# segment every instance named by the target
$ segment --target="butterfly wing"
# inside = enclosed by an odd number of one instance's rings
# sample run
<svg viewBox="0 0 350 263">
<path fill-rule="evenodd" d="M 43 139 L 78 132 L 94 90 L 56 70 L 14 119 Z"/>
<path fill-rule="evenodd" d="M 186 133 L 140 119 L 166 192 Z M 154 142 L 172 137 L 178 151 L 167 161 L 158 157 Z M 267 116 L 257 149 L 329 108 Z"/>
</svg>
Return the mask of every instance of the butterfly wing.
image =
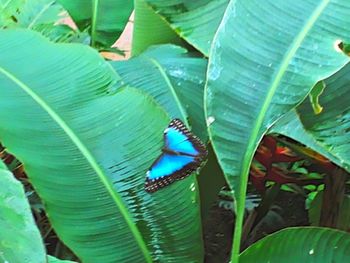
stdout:
<svg viewBox="0 0 350 263">
<path fill-rule="evenodd" d="M 147 173 L 145 186 L 145 190 L 149 192 L 153 192 L 172 183 L 177 180 L 183 179 L 191 174 L 200 167 L 207 156 L 207 151 L 203 143 L 187 129 L 183 123 L 178 118 L 171 121 L 168 127 L 164 132 L 165 149 L 178 154 L 167 153 L 167 152 L 160 155 L 151 167 Z"/>
<path fill-rule="evenodd" d="M 200 164 L 196 157 L 176 155 L 166 153 L 162 153 L 159 157 L 153 164 L 150 169 L 147 173 L 145 187 L 146 191 L 150 192 L 154 192 L 161 188 L 166 186 L 170 184 L 176 180 L 182 179 L 191 174 L 194 170 L 198 168 Z"/>
<path fill-rule="evenodd" d="M 175 119 L 171 121 L 168 127 L 164 132 L 165 148 L 169 149 L 176 152 L 196 156 L 202 159 L 205 159 L 207 155 L 207 150 L 203 143 L 194 135 L 188 130 L 181 120 Z"/>
</svg>

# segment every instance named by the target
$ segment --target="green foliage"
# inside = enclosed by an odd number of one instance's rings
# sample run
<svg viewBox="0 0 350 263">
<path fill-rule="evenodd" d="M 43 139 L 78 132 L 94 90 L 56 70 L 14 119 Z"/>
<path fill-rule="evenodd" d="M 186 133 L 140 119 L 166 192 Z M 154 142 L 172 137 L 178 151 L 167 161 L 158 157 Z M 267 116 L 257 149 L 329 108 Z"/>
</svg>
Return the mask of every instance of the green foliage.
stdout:
<svg viewBox="0 0 350 263">
<path fill-rule="evenodd" d="M 349 131 L 350 125 L 350 105 L 348 102 L 348 97 L 350 93 L 350 88 L 349 84 L 350 80 L 350 65 L 347 65 L 335 74 L 324 80 L 326 86 L 322 94 L 319 98 L 320 103 L 324 110 L 319 114 L 315 114 L 311 104 L 307 99 L 302 104 L 279 120 L 272 128 L 270 132 L 274 132 L 282 134 L 302 143 L 326 157 L 333 162 L 350 172 L 350 154 L 349 156 L 350 147 L 349 143 L 350 137 Z"/>
<path fill-rule="evenodd" d="M 282 259 L 284 263 L 306 262 L 329 263 L 340 263 L 349 262 L 350 258 L 350 235 L 344 232 L 323 228 L 300 227 L 286 229 L 273 234 L 259 241 L 244 251 L 240 257 L 240 262 L 243 263 L 268 262 L 273 263 L 280 263 Z"/>
<path fill-rule="evenodd" d="M 38 0 L 34 1 L 18 0 L 12 1 L 0 0 L 0 28 L 9 28 L 20 27 L 25 28 L 34 29 L 38 26 L 43 25 L 53 25 L 60 18 L 59 14 L 63 11 L 63 8 L 54 1 L 48 0 Z"/>
<path fill-rule="evenodd" d="M 60 0 L 56 1 L 46 0 L 19 0 L 15 1 L 0 1 L 0 28 L 26 28 L 36 30 L 56 42 L 79 42 L 84 43 L 89 41 L 93 47 L 100 49 L 112 51 L 116 51 L 115 49 L 111 49 L 111 45 L 116 41 L 123 31 L 133 9 L 133 1 L 120 0 L 118 1 L 70 1 Z M 75 30 L 68 26 L 61 23 L 63 19 L 68 20 L 69 18 L 65 11 L 69 12 L 79 30 Z M 89 32 L 90 36 L 88 39 L 86 31 Z"/>
<path fill-rule="evenodd" d="M 212 140 L 222 166 L 226 173 L 229 183 L 236 191 L 236 197 L 240 196 L 239 188 L 244 192 L 245 186 L 239 187 L 241 176 L 245 176 L 253 154 L 262 136 L 277 119 L 295 106 L 306 96 L 318 79 L 329 75 L 344 65 L 349 60 L 346 56 L 333 50 L 333 40 L 336 35 L 346 35 L 344 31 L 334 32 L 318 32 L 317 28 L 323 26 L 322 17 L 329 13 L 333 14 L 332 6 L 317 7 L 316 5 L 298 9 L 298 17 L 291 30 L 283 32 L 279 31 L 278 23 L 274 23 L 276 28 L 269 27 L 278 17 L 269 17 L 272 21 L 262 25 L 266 27 L 264 39 L 256 38 L 253 31 L 248 31 L 257 23 L 256 19 L 265 11 L 256 4 L 252 3 L 246 6 L 238 1 L 236 5 L 229 7 L 226 16 L 226 21 L 220 27 L 209 63 L 207 94 L 207 116 L 213 121 L 209 127 Z M 295 64 L 295 59 L 300 56 L 305 56 L 309 62 Z M 242 84 L 256 92 L 247 93 L 242 91 Z M 255 53 L 247 52 L 247 45 L 254 45 Z M 255 65 L 254 75 L 250 74 L 251 67 L 245 67 L 250 63 Z M 316 49 L 314 42 L 314 35 L 318 35 L 319 39 Z M 241 29 L 247 31 L 243 38 L 237 31 Z M 266 46 L 276 45 L 275 50 L 267 50 Z M 310 73 L 306 75 L 300 73 L 309 69 Z M 274 37 L 276 33 L 280 34 L 279 40 Z M 340 25 L 345 24 L 345 20 L 339 20 Z M 295 82 L 286 82 L 291 78 L 295 79 Z M 235 67 L 229 67 L 230 63 L 235 63 Z M 310 47 L 314 47 L 313 52 L 308 51 Z M 285 10 L 290 3 L 285 2 Z M 275 51 L 277 47 L 279 51 L 277 55 Z M 257 52 L 262 56 L 256 56 Z M 238 131 L 233 133 L 233 129 Z M 315 63 L 318 67 L 314 68 Z"/>
<path fill-rule="evenodd" d="M 58 0 L 66 9 L 69 13 L 80 30 L 82 31 L 89 29 L 91 37 L 91 43 L 93 47 L 104 48 L 108 48 L 116 41 L 123 31 L 126 24 L 131 14 L 133 7 L 133 1 L 125 0 L 113 0 L 103 1 L 95 0 L 91 1 L 81 0 L 77 0 L 73 1 L 69 0 Z"/>
<path fill-rule="evenodd" d="M 72 28 L 64 24 L 61 24 L 60 20 L 67 19 L 67 15 L 65 15 L 63 7 L 54 1 L 48 0 L 42 0 L 36 1 L 30 0 L 22 1 L 5 1 L 0 8 L 0 29 L 25 28 L 34 30 L 39 32 L 54 42 L 79 42 L 81 43 L 86 42 L 87 37 L 85 33 L 73 30 Z"/>
<path fill-rule="evenodd" d="M 7 169 L 3 162 L 0 159 L 0 243 L 0 262 L 17 262 L 42 263 L 46 262 L 45 250 L 41 240 L 40 234 L 35 224 L 22 184 L 16 180 L 13 176 Z"/>
<path fill-rule="evenodd" d="M 199 136 L 204 142 L 208 139 L 204 117 L 203 103 L 204 91 L 205 75 L 207 63 L 206 59 L 195 57 L 190 54 L 184 49 L 177 46 L 165 45 L 148 49 L 148 50 L 139 56 L 126 61 L 120 61 L 110 62 L 116 71 L 121 77 L 124 84 L 141 89 L 154 98 L 167 112 L 171 118 L 180 118 L 190 123 L 195 134 Z"/>
<path fill-rule="evenodd" d="M 48 263 L 77 263 L 72 261 L 66 260 L 61 260 L 51 256 L 48 256 Z"/>
<path fill-rule="evenodd" d="M 262 137 L 273 123 L 303 100 L 317 81 L 330 75 L 347 63 L 349 59 L 344 54 L 335 52 L 333 45 L 336 38 L 340 36 L 347 40 L 350 32 L 345 29 L 345 25 L 348 21 L 345 14 L 335 14 L 336 6 L 321 1 L 317 1 L 309 5 L 304 5 L 303 1 L 291 2 L 281 0 L 279 9 L 273 2 L 265 2 L 263 6 L 256 1 L 236 1 L 230 3 L 214 40 L 209 60 L 206 99 L 207 119 L 210 120 L 209 133 L 216 153 L 230 185 L 235 191 L 235 196 L 237 200 L 238 214 L 235 231 L 233 261 L 237 261 L 243 217 L 245 195 L 250 164 L 254 153 Z M 321 29 L 327 25 L 332 20 L 332 29 L 327 32 Z M 263 37 L 256 37 L 257 27 L 260 32 L 264 32 Z M 289 12 L 285 13 L 279 11 L 280 7 Z M 281 23 L 287 19 L 291 22 L 287 24 Z M 265 23 L 260 23 L 263 16 Z"/>
<path fill-rule="evenodd" d="M 205 55 L 208 56 L 211 45 L 215 34 L 229 2 L 228 0 L 218 0 L 214 1 L 208 0 L 191 1 L 181 0 L 172 0 L 168 1 L 156 0 L 146 0 L 146 2 L 160 14 L 170 25 L 177 33 L 179 35 L 200 51 Z"/>
</svg>

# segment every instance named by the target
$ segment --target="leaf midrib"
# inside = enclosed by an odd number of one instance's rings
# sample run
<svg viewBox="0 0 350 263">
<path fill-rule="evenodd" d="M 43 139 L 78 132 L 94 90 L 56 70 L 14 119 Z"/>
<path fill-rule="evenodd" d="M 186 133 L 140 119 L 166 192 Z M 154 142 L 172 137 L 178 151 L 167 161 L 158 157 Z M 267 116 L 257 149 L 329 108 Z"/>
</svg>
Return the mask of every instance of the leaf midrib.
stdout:
<svg viewBox="0 0 350 263">
<path fill-rule="evenodd" d="M 256 147 L 256 139 L 258 136 L 261 127 L 264 121 L 265 117 L 270 105 L 274 95 L 288 67 L 290 62 L 293 58 L 302 43 L 316 21 L 328 4 L 330 0 L 324 0 L 315 10 L 314 12 L 303 28 L 293 42 L 286 54 L 280 65 L 279 69 L 275 75 L 274 80 L 271 84 L 264 102 L 253 126 L 252 132 L 249 138 L 248 146 L 243 159 L 243 164 L 247 164 L 251 162 L 252 156 L 252 152 L 254 152 Z M 248 165 L 243 166 L 242 174 L 246 174 L 249 169 Z"/>
<path fill-rule="evenodd" d="M 44 12 L 50 8 L 50 6 L 56 1 L 52 1 L 47 4 L 43 6 L 43 7 L 37 14 L 33 19 L 31 23 L 28 25 L 28 29 L 31 29 L 35 24 L 37 20 L 41 17 Z"/>
<path fill-rule="evenodd" d="M 278 70 L 275 75 L 273 82 L 271 84 L 264 102 L 253 126 L 251 135 L 250 135 L 248 143 L 242 162 L 241 182 L 239 186 L 239 193 L 240 195 L 238 200 L 238 210 L 244 209 L 245 197 L 245 193 L 248 180 L 248 174 L 253 156 L 253 154 L 257 146 L 256 144 L 256 140 L 259 134 L 260 129 L 264 121 L 266 113 L 268 110 L 274 95 L 290 63 L 300 46 L 311 29 L 330 1 L 331 0 L 323 0 L 314 11 L 309 19 L 308 19 L 303 28 L 294 40 L 282 61 Z M 243 213 L 238 212 L 236 224 L 240 226 L 235 228 L 234 236 L 240 237 L 234 242 L 231 260 L 234 262 L 238 262 L 240 247 L 241 226 L 243 222 Z"/>
<path fill-rule="evenodd" d="M 330 0 L 323 0 L 323 2 L 317 7 L 312 15 L 303 28 L 304 28 L 298 35 L 293 42 L 286 55 L 282 61 L 281 65 L 279 69 L 275 75 L 274 80 L 270 86 L 271 87 L 268 92 L 265 100 L 259 113 L 254 126 L 253 127 L 253 131 L 251 134 L 249 142 L 247 149 L 248 155 L 250 156 L 249 152 L 255 150 L 255 139 L 256 139 L 264 120 L 266 113 L 268 110 L 274 95 L 291 61 L 310 30 L 328 4 Z M 246 154 L 243 160 L 246 161 Z"/>
<path fill-rule="evenodd" d="M 182 118 L 187 127 L 190 127 L 188 122 L 187 119 L 187 114 L 181 103 L 179 98 L 168 76 L 165 71 L 162 67 L 161 65 L 156 59 L 145 56 L 151 63 L 155 65 L 158 70 L 165 81 L 171 92 L 175 101 L 178 106 L 180 113 L 181 111 Z"/>
<path fill-rule="evenodd" d="M 94 47 L 96 44 L 96 40 L 97 34 L 96 30 L 97 30 L 98 9 L 99 5 L 99 0 L 93 0 L 92 3 L 92 10 L 91 33 L 91 45 Z"/>
<path fill-rule="evenodd" d="M 105 187 L 109 195 L 111 196 L 123 217 L 134 237 L 136 242 L 145 258 L 146 262 L 152 262 L 152 260 L 146 245 L 141 234 L 136 226 L 132 220 L 130 215 L 127 209 L 124 205 L 121 198 L 118 193 L 114 190 L 113 186 L 106 177 L 102 170 L 93 156 L 90 152 L 84 145 L 79 138 L 60 116 L 43 100 L 33 91 L 25 84 L 8 71 L 1 67 L 0 68 L 0 72 L 22 89 L 28 95 L 51 117 L 70 139 L 73 143 L 76 146 L 98 176 Z"/>
</svg>

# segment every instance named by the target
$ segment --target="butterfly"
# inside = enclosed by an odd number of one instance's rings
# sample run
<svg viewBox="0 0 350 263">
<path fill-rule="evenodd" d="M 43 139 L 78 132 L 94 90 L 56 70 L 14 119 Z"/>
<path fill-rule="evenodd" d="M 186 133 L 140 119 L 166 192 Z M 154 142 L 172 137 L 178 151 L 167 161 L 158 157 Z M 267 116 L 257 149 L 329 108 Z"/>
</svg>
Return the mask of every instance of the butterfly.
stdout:
<svg viewBox="0 0 350 263">
<path fill-rule="evenodd" d="M 184 179 L 198 169 L 206 159 L 208 154 L 205 145 L 201 142 L 199 138 L 192 134 L 186 127 L 180 119 L 173 119 L 165 130 L 164 133 L 164 146 L 161 154 L 154 162 L 146 174 L 145 190 L 148 192 L 154 192 L 178 180 Z"/>
</svg>

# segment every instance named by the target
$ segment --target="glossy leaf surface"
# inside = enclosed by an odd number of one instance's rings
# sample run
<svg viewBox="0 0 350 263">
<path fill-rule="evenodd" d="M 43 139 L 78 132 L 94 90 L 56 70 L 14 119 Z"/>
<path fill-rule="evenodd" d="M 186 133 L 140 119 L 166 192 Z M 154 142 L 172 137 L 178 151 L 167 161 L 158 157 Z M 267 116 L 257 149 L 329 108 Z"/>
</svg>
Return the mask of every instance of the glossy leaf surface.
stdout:
<svg viewBox="0 0 350 263">
<path fill-rule="evenodd" d="M 202 259 L 202 248 L 200 214 L 194 176 L 187 178 L 151 195 L 144 191 L 145 172 L 159 154 L 163 143 L 163 131 L 170 120 L 161 107 L 145 94 L 132 88 L 119 89 L 120 79 L 112 68 L 91 48 L 75 44 L 53 44 L 33 32 L 20 31 L 4 31 L 0 33 L 0 85 L 7 88 L 0 89 L 0 140 L 23 164 L 33 185 L 44 202 L 51 222 L 60 238 L 85 262 L 149 262 L 153 261 L 196 262 Z"/>
<path fill-rule="evenodd" d="M 214 45 L 209 67 L 209 75 L 207 91 L 207 117 L 210 124 L 211 135 L 218 157 L 232 187 L 238 191 L 237 180 L 246 175 L 252 155 L 263 133 L 281 116 L 289 110 L 305 97 L 317 80 L 328 76 L 348 62 L 348 57 L 341 53 L 336 52 L 333 46 L 337 38 L 342 37 L 347 40 L 346 30 L 336 30 L 346 24 L 346 18 L 337 19 L 346 13 L 341 12 L 335 17 L 335 12 L 340 6 L 336 3 L 325 1 L 311 1 L 308 5 L 303 1 L 298 2 L 281 1 L 281 7 L 277 7 L 271 1 L 269 14 L 265 12 L 265 7 L 253 2 L 237 1 L 231 4 L 227 11 Z M 256 26 L 261 16 L 267 16 L 259 31 L 266 31 L 263 37 L 256 37 L 257 30 Z M 277 23 L 281 19 L 293 21 L 293 28 L 287 29 L 291 24 Z M 332 31 L 322 30 L 328 26 Z M 248 48 L 254 45 L 254 52 Z M 299 15 L 292 16 L 294 10 Z M 273 50 L 267 47 L 274 46 Z"/>
<path fill-rule="evenodd" d="M 318 263 L 342 263 L 350 261 L 350 236 L 348 233 L 336 230 L 324 228 L 301 227 L 297 228 L 291 228 L 282 230 L 271 235 L 257 242 L 243 252 L 240 257 L 240 263 L 250 263 L 261 262 L 280 263 L 282 259 L 284 263 L 295 263 L 299 262 Z"/>
<path fill-rule="evenodd" d="M 116 61 L 111 63 L 115 70 L 121 77 L 124 83 L 130 86 L 139 88 L 154 98 L 158 103 L 164 107 L 171 118 L 182 118 L 185 122 L 188 117 L 189 124 L 192 126 L 192 131 L 204 141 L 207 141 L 207 132 L 204 117 L 204 113 L 203 104 L 205 76 L 207 63 L 206 59 L 195 57 L 189 53 L 183 48 L 171 45 L 154 46 L 140 55 L 129 60 L 120 62 Z"/>
</svg>

